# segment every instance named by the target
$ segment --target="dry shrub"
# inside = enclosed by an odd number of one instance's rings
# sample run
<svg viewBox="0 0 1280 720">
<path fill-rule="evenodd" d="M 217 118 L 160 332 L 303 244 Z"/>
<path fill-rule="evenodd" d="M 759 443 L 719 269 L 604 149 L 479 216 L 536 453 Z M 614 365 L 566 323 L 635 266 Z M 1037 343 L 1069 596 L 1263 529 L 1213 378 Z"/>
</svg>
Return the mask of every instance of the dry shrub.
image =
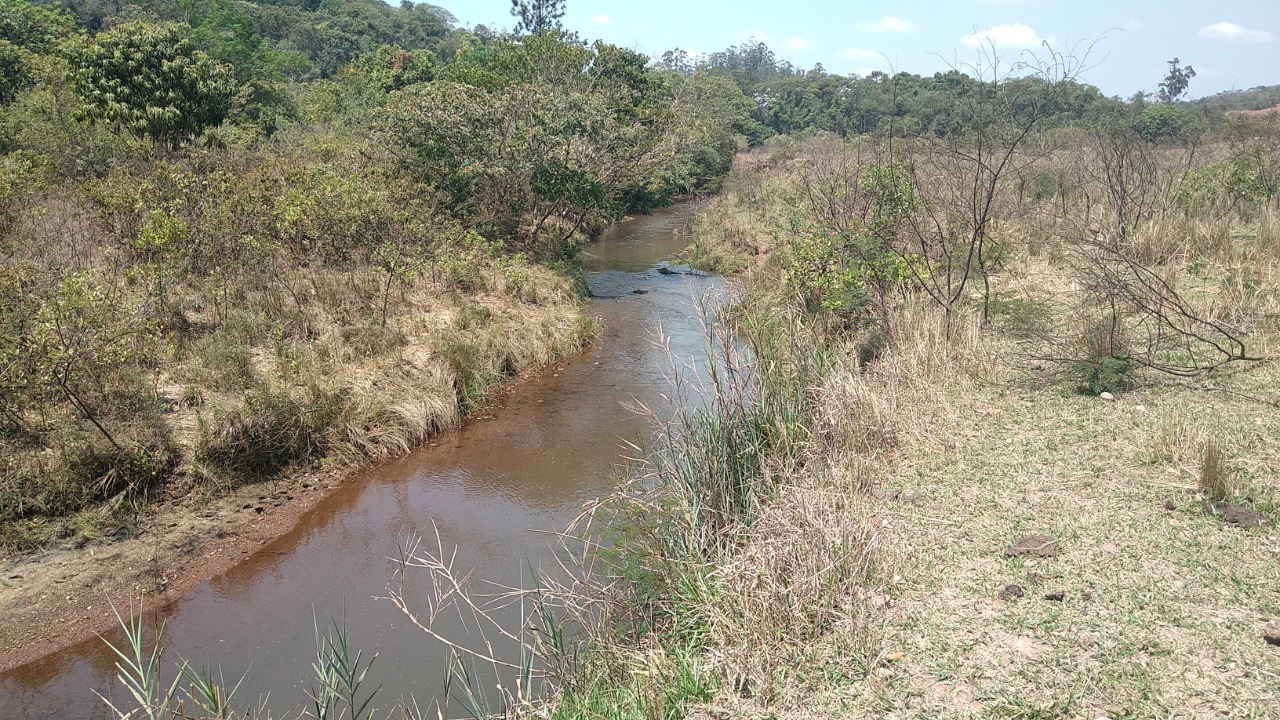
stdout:
<svg viewBox="0 0 1280 720">
<path fill-rule="evenodd" d="M 978 379 L 985 378 L 992 369 L 994 354 L 983 342 L 983 323 L 979 314 L 967 308 L 953 308 L 949 317 L 942 309 L 915 295 L 903 305 L 889 324 L 889 351 L 877 365 L 877 374 L 890 373 L 895 379 L 910 385 L 930 385 L 939 377 L 953 377 L 958 374 Z"/>
<path fill-rule="evenodd" d="M 846 369 L 831 375 L 819 393 L 817 425 L 825 442 L 841 455 L 871 457 L 899 447 L 938 446 L 939 433 L 952 413 L 952 403 L 942 388 L 966 385 L 974 380 L 993 377 L 1000 371 L 990 347 L 983 346 L 980 322 L 975 314 L 953 310 L 949 332 L 945 310 L 916 297 L 899 309 L 891 319 L 887 347 L 863 372 L 856 371 L 856 348 L 846 349 Z M 867 468 L 851 468 L 852 475 L 866 476 Z"/>
<path fill-rule="evenodd" d="M 835 667 L 852 679 L 866 675 L 879 653 L 879 634 L 873 625 L 872 608 L 886 565 L 881 543 L 881 527 L 853 488 L 812 478 L 785 489 L 764 510 L 752 530 L 749 543 L 721 571 L 723 594 L 713 608 L 712 624 L 727 678 L 736 686 L 770 703 L 807 682 L 820 682 L 818 666 Z"/>
<path fill-rule="evenodd" d="M 357 378 L 351 386 L 350 400 L 328 430 L 326 441 L 329 455 L 354 463 L 364 463 L 404 454 L 435 434 L 457 427 L 462 418 L 462 408 L 454 391 L 454 376 L 442 361 L 436 360 L 421 368 L 410 363 L 398 369 L 388 369 L 382 375 Z"/>
<path fill-rule="evenodd" d="M 892 449 L 898 445 L 897 431 L 894 426 L 897 396 L 873 385 L 859 374 L 844 371 L 826 382 L 815 412 L 815 429 L 824 446 L 835 452 L 856 455 L 873 454 Z"/>
</svg>

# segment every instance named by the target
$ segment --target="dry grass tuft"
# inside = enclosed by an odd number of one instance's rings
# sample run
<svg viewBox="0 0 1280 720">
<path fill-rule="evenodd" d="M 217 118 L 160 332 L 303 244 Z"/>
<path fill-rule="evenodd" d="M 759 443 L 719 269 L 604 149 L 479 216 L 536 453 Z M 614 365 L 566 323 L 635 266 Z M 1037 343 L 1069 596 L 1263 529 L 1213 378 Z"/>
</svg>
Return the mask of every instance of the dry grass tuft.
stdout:
<svg viewBox="0 0 1280 720">
<path fill-rule="evenodd" d="M 1198 479 L 1198 487 L 1207 497 L 1216 500 L 1224 500 L 1234 496 L 1236 492 L 1231 478 L 1229 469 L 1216 440 L 1209 438 L 1204 444 Z"/>
<path fill-rule="evenodd" d="M 874 517 L 859 488 L 847 485 L 838 478 L 805 477 L 799 484 L 783 489 L 778 498 L 766 507 L 751 532 L 749 542 L 718 574 L 722 591 L 714 606 L 711 627 L 725 676 L 763 702 L 774 702 L 814 684 L 819 678 L 810 669 L 823 666 L 853 682 L 869 673 L 880 653 L 879 636 L 872 616 L 889 560 L 881 544 L 881 519 Z"/>
<path fill-rule="evenodd" d="M 1190 465 L 1195 461 L 1201 449 L 1207 442 L 1203 428 L 1195 424 L 1179 413 L 1170 413 L 1163 416 L 1147 444 L 1147 461 L 1153 464 L 1170 463 L 1181 465 Z"/>
</svg>

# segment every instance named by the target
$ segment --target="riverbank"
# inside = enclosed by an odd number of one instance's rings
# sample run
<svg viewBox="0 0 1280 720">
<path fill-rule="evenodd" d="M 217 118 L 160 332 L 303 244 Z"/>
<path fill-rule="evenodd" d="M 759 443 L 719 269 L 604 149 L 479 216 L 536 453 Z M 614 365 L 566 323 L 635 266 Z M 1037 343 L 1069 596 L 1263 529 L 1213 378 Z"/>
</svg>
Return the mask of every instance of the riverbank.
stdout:
<svg viewBox="0 0 1280 720">
<path fill-rule="evenodd" d="M 553 707 L 558 717 L 630 717 L 665 711 L 695 717 L 1271 717 L 1280 698 L 1280 592 L 1276 572 L 1280 510 L 1280 303 L 1280 274 L 1275 207 L 1200 214 L 1175 205 L 1110 246 L 1079 235 L 1077 195 L 1034 197 L 1000 184 L 993 205 L 999 260 L 987 269 L 988 294 L 973 285 L 948 307 L 921 287 L 949 269 L 951 246 L 915 242 L 899 252 L 857 233 L 876 212 L 873 190 L 895 203 L 876 229 L 882 242 L 917 239 L 931 227 L 909 225 L 917 201 L 940 218 L 948 212 L 943 178 L 905 175 L 897 185 L 869 141 L 784 141 L 748 157 L 696 224 L 696 263 L 747 270 L 747 296 L 727 320 L 755 350 L 754 365 L 725 377 L 755 377 L 755 387 L 718 393 L 720 417 L 694 417 L 667 433 L 676 443 L 654 451 L 641 484 L 606 514 L 629 542 L 604 587 L 615 623 L 584 667 L 590 682 L 569 683 Z M 1241 343 L 1245 349 L 1208 372 L 1215 349 L 1203 339 Z M 1069 173 L 1066 153 L 1044 156 L 1025 173 Z M 1143 322 L 1161 306 L 1185 313 L 1149 335 Z M 788 397 L 792 411 L 778 417 L 766 398 Z M 1148 182 L 1172 182 L 1177 170 L 1162 165 Z M 910 273 L 919 248 L 940 254 Z M 1099 299 L 1094 293 L 1118 286 L 1130 294 Z M 1111 285 L 1089 280 L 1102 266 Z"/>
<path fill-rule="evenodd" d="M 9 550 L 0 557 L 0 672 L 112 629 L 117 624 L 110 603 L 124 610 L 144 596 L 149 607 L 158 608 L 224 571 L 293 527 L 296 520 L 359 468 L 405 453 L 438 433 L 452 429 L 511 384 L 581 349 L 593 337 L 594 325 L 569 280 L 541 267 L 527 266 L 522 269 L 523 292 L 507 292 L 504 271 L 479 265 L 472 269 L 491 291 L 464 295 L 442 289 L 426 278 L 405 294 L 391 323 L 402 342 L 390 352 L 329 366 L 322 379 L 330 394 L 358 402 L 362 412 L 344 419 L 347 429 L 323 456 L 299 458 L 261 482 L 233 475 L 213 482 L 200 460 L 207 427 L 253 398 L 210 384 L 192 384 L 201 371 L 172 366 L 161 379 L 185 377 L 203 401 L 198 404 L 173 403 L 164 421 L 175 429 L 181 468 L 151 504 L 93 508 L 69 519 L 71 535 L 36 552 Z M 256 354 L 252 373 L 275 384 L 288 377 L 276 364 L 281 358 Z M 312 347 L 342 344 L 344 340 L 322 334 L 312 340 Z M 289 392 L 288 382 L 274 386 Z M 332 436 L 335 428 L 318 429 Z"/>
</svg>

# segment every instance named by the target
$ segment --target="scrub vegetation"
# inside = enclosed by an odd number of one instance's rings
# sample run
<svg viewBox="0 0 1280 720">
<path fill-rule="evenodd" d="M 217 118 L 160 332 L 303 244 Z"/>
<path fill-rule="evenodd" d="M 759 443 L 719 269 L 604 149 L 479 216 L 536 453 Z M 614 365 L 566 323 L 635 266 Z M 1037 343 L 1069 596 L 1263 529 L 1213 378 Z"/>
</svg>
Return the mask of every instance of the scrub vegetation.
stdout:
<svg viewBox="0 0 1280 720">
<path fill-rule="evenodd" d="M 392 587 L 390 599 L 454 654 L 440 707 L 401 706 L 405 718 L 462 711 L 476 717 L 1271 717 L 1277 704 L 1280 604 L 1274 527 L 1280 519 L 1280 370 L 1280 127 L 1274 114 L 1222 114 L 1222 102 L 1177 103 L 1194 71 L 1172 60 L 1162 100 L 1108 98 L 1076 80 L 1078 60 L 1054 54 L 1004 70 L 993 52 L 968 72 L 847 78 L 790 67 L 757 42 L 691 61 L 680 51 L 649 58 L 559 30 L 560 2 L 515 3 L 525 36 L 457 29 L 440 7 L 372 2 L 221 2 L 134 5 L 0 1 L 0 149 L 0 294 L 0 544 L 17 550 L 94 534 L 153 499 L 198 498 L 314 461 L 363 462 L 400 452 L 458 421 L 500 381 L 579 348 L 591 338 L 576 260 L 584 239 L 623 215 L 722 187 L 698 218 L 687 262 L 741 279 L 734 304 L 708 311 L 708 372 L 679 384 L 693 400 L 635 453 L 633 478 L 566 532 L 560 567 L 515 596 L 523 622 L 512 628 L 476 599 L 447 547 L 410 546 L 402 570 L 430 573 L 437 593 L 420 616 Z M 121 619 L 130 635 L 118 668 L 133 702 L 119 717 L 237 717 L 226 682 L 184 665 L 167 685 L 138 620 Z M 364 656 L 349 647 L 343 626 L 318 623 L 311 716 L 346 717 L 368 707 Z M 434 635 L 432 615 L 457 610 L 487 632 L 466 639 Z"/>
<path fill-rule="evenodd" d="M 1270 717 L 1276 705 L 1280 604 L 1274 560 L 1280 461 L 1280 377 L 1274 357 L 1280 324 L 1276 196 L 1266 190 L 1280 154 L 1276 117 L 1208 117 L 1183 134 L 1145 134 L 1150 107 L 1121 106 L 1085 125 L 1059 128 L 1025 104 L 1022 111 L 974 109 L 964 133 L 907 137 L 811 135 L 775 139 L 741 157 L 725 191 L 701 215 L 692 262 L 741 270 L 747 294 L 723 321 L 756 351 L 749 389 L 716 393 L 731 407 L 663 432 L 642 490 L 616 499 L 624 547 L 601 590 L 617 602 L 597 666 L 627 692 L 622 700 L 566 687 L 568 716 L 825 717 Z M 740 452 L 730 420 L 758 415 L 772 431 L 753 454 Z M 994 78 L 981 102 L 1009 108 L 1019 88 Z M 778 388 L 792 388 L 796 413 L 771 414 Z M 684 676 L 699 679 L 677 700 L 659 692 Z M 729 508 L 720 498 L 726 474 L 742 499 Z M 707 473 L 686 483 L 686 459 Z M 793 360 L 776 362 L 779 344 Z"/>
<path fill-rule="evenodd" d="M 653 71 L 642 54 L 600 43 L 588 44 L 555 29 L 525 38 L 455 28 L 449 12 L 427 4 L 393 8 L 375 0 L 315 4 L 234 2 L 49 3 L 0 1 L 0 49 L 7 64 L 0 116 L 0 549 L 19 552 L 106 535 L 155 501 L 201 500 L 247 483 L 324 461 L 351 466 L 398 454 L 456 423 L 506 379 L 578 350 L 593 337 L 577 263 L 582 242 L 614 220 L 714 186 L 727 171 L 751 103 L 731 83 L 704 73 L 687 76 Z"/>
</svg>

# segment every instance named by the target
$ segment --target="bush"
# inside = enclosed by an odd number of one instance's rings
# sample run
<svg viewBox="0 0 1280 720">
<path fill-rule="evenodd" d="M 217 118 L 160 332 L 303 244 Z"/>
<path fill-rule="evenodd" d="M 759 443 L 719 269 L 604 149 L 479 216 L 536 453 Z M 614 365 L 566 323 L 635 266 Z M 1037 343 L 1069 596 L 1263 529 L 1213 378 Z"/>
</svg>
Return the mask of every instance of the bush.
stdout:
<svg viewBox="0 0 1280 720">
<path fill-rule="evenodd" d="M 226 471 L 241 479 L 252 480 L 268 477 L 292 463 L 306 461 L 323 456 L 326 450 L 326 432 L 345 409 L 347 394 L 315 388 L 303 393 L 271 388 L 260 388 L 246 395 L 245 405 L 240 409 L 224 413 L 215 421 L 213 429 L 202 432 L 196 458 L 208 466 Z"/>
<path fill-rule="evenodd" d="M 1134 372 L 1137 366 L 1134 362 L 1126 358 L 1110 357 L 1102 357 L 1074 362 L 1071 368 L 1078 381 L 1078 390 L 1083 394 L 1098 395 L 1104 392 L 1115 394 L 1131 390 L 1135 385 Z"/>
<path fill-rule="evenodd" d="M 1176 141 L 1185 141 L 1190 139 L 1196 134 L 1205 130 L 1205 124 L 1203 118 L 1192 111 L 1163 104 L 1147 105 L 1134 122 L 1134 130 L 1145 140 L 1150 143 L 1156 143 L 1167 140 Z"/>
</svg>

